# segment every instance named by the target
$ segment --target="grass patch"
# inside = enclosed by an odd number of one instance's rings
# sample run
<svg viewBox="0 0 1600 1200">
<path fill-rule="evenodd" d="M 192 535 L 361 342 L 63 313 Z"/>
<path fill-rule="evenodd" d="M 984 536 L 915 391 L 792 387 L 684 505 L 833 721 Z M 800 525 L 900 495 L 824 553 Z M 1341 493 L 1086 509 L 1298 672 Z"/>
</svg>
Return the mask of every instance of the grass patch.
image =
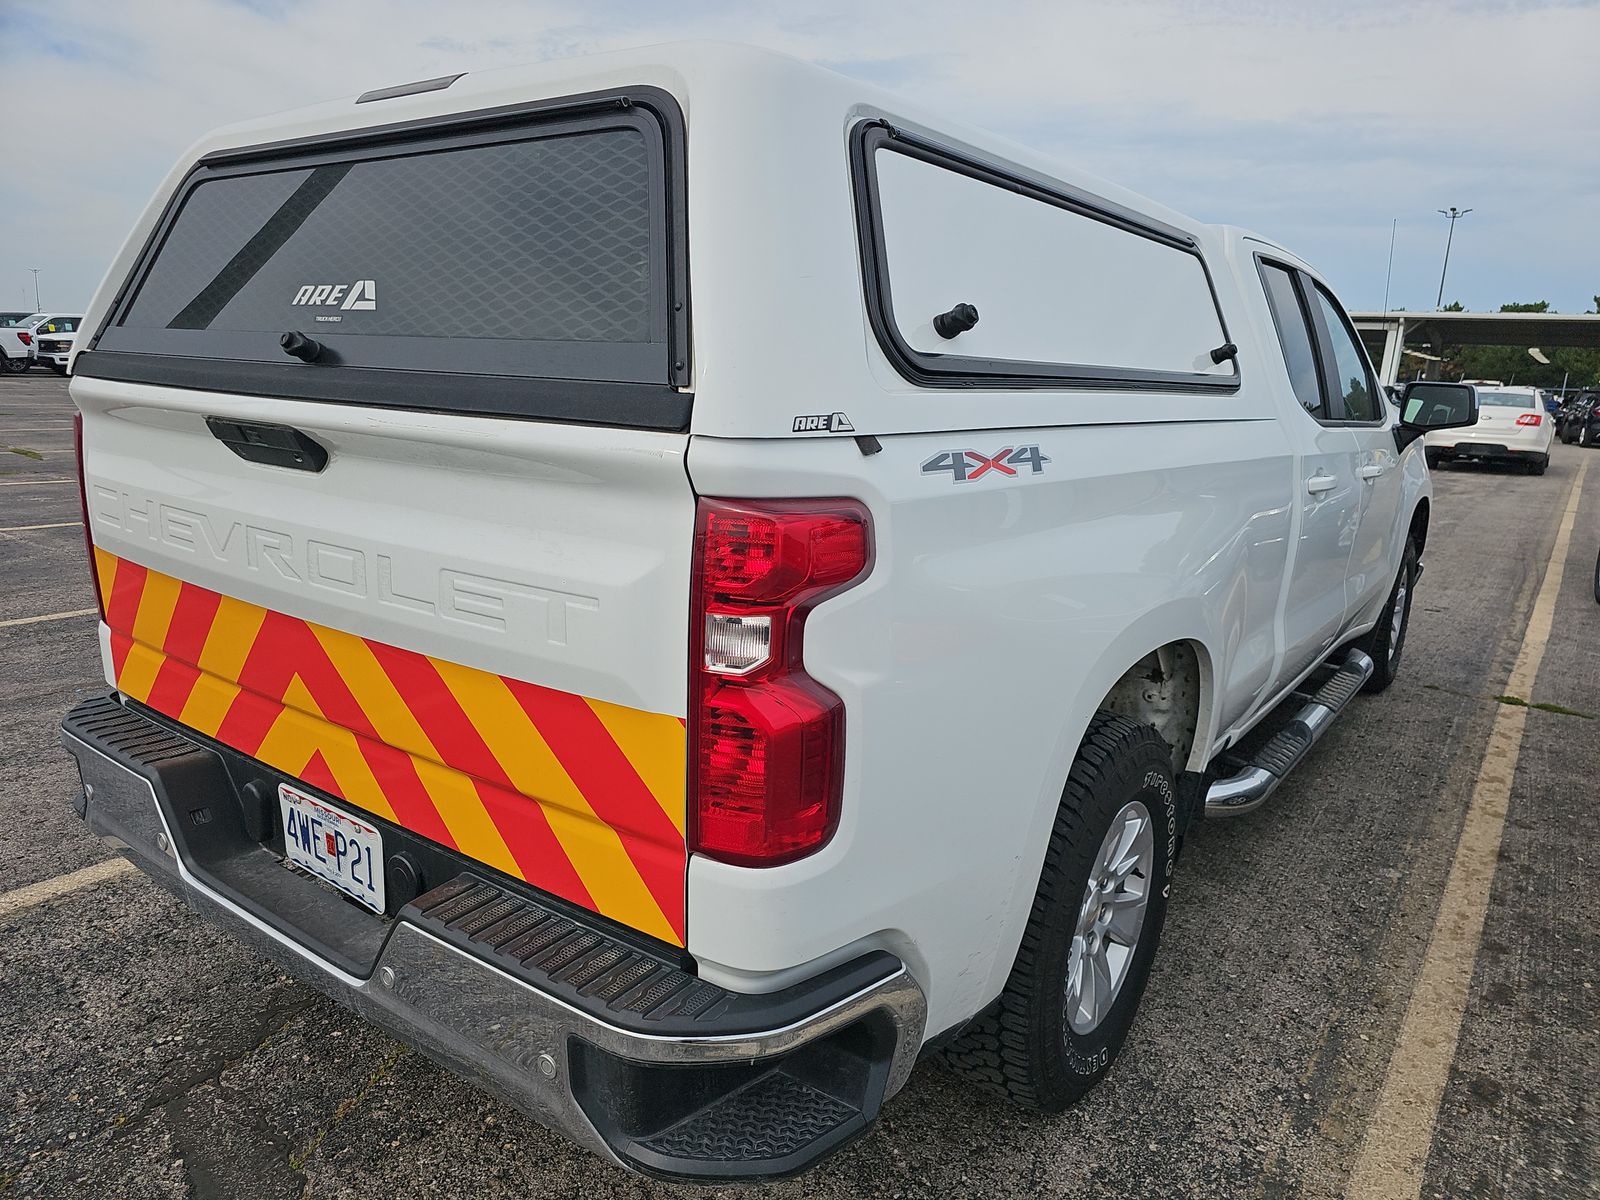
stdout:
<svg viewBox="0 0 1600 1200">
<path fill-rule="evenodd" d="M 1600 718 L 1595 715 L 1558 704 L 1547 702 L 1531 702 L 1523 698 L 1506 694 L 1484 697 L 1431 683 L 1421 684 L 1424 689 L 1469 699 L 1491 699 L 1501 704 L 1587 720 L 1595 720 Z"/>
<path fill-rule="evenodd" d="M 301 1173 L 327 1136 L 364 1100 L 369 1093 L 394 1067 L 405 1052 L 405 1047 L 399 1046 L 394 1049 L 370 1074 L 356 1093 L 339 1102 L 331 1119 L 298 1151 L 291 1153 L 288 1158 L 288 1163 L 292 1170 Z"/>
<path fill-rule="evenodd" d="M 1548 702 L 1532 703 L 1520 697 L 1509 695 L 1498 695 L 1493 698 L 1499 703 L 1511 706 L 1531 709 L 1560 715 L 1571 716 L 1589 720 L 1596 719 L 1594 715 L 1571 709 L 1561 705 Z"/>
<path fill-rule="evenodd" d="M 8 446 L 4 448 L 11 453 L 38 461 L 43 461 L 43 455 L 39 452 L 29 449 L 20 447 Z"/>
</svg>

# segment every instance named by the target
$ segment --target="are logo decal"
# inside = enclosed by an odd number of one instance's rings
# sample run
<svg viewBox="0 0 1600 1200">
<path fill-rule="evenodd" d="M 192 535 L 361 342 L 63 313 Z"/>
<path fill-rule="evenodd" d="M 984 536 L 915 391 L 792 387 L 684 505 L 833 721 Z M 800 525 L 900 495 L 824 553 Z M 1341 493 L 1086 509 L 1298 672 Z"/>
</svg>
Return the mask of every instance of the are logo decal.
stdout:
<svg viewBox="0 0 1600 1200">
<path fill-rule="evenodd" d="M 855 428 L 845 413 L 836 411 L 828 414 L 800 415 L 793 418 L 792 431 L 797 433 L 804 432 L 853 432 Z"/>
<path fill-rule="evenodd" d="M 336 306 L 343 311 L 372 311 L 376 309 L 376 297 L 375 280 L 358 280 L 351 284 L 309 284 L 300 286 L 291 301 L 292 306 Z"/>
<path fill-rule="evenodd" d="M 921 474 L 928 475 L 949 472 L 955 484 L 975 481 L 991 473 L 1007 476 L 1017 476 L 1024 466 L 1034 475 L 1040 474 L 1051 459 L 1043 454 L 1037 444 L 1004 448 L 989 456 L 973 450 L 946 451 L 935 455 L 921 464 Z"/>
</svg>

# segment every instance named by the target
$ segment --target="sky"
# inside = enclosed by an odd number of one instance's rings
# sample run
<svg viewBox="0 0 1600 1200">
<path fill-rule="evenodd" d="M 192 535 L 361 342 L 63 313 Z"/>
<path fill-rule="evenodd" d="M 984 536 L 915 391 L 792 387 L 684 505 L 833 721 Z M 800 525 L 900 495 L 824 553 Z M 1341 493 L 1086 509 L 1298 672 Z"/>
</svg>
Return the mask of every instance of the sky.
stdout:
<svg viewBox="0 0 1600 1200">
<path fill-rule="evenodd" d="M 0 0 L 0 108 L 9 122 L 0 186 L 0 308 L 32 307 L 35 266 L 42 305 L 81 310 L 158 183 L 189 144 L 215 126 L 414 79 L 705 36 L 766 46 L 890 89 L 1135 189 L 1202 220 L 1247 226 L 1283 243 L 1322 270 L 1351 310 L 1384 308 L 1392 228 L 1395 234 L 1388 307 L 1433 308 L 1448 224 L 1437 208 L 1473 208 L 1457 226 L 1444 298 L 1481 312 L 1508 301 L 1548 300 L 1559 312 L 1592 311 L 1600 282 L 1600 1 L 1140 0 L 1106 3 L 933 0 L 889 4 L 863 0 L 677 0 L 670 4 L 628 0 L 114 0 Z"/>
</svg>

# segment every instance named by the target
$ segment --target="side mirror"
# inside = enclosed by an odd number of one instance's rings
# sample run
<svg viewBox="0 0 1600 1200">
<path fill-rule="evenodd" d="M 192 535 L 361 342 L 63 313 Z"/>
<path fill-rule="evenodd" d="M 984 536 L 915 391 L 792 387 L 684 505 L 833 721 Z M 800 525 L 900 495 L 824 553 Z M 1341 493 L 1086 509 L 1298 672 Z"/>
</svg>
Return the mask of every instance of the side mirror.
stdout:
<svg viewBox="0 0 1600 1200">
<path fill-rule="evenodd" d="M 1479 417 L 1479 404 L 1475 387 L 1469 384 L 1428 381 L 1414 381 L 1405 386 L 1401 404 L 1401 427 L 1419 433 L 1475 425 Z"/>
</svg>

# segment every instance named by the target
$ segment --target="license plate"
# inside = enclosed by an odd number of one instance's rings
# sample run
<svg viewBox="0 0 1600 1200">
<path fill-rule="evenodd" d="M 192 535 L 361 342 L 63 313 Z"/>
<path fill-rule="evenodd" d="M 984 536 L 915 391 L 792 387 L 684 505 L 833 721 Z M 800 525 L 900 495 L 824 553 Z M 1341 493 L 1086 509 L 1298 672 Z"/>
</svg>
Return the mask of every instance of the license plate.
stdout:
<svg viewBox="0 0 1600 1200">
<path fill-rule="evenodd" d="M 302 869 L 381 915 L 385 907 L 384 857 L 381 832 L 371 824 L 288 785 L 280 784 L 278 789 L 287 862 Z"/>
</svg>

